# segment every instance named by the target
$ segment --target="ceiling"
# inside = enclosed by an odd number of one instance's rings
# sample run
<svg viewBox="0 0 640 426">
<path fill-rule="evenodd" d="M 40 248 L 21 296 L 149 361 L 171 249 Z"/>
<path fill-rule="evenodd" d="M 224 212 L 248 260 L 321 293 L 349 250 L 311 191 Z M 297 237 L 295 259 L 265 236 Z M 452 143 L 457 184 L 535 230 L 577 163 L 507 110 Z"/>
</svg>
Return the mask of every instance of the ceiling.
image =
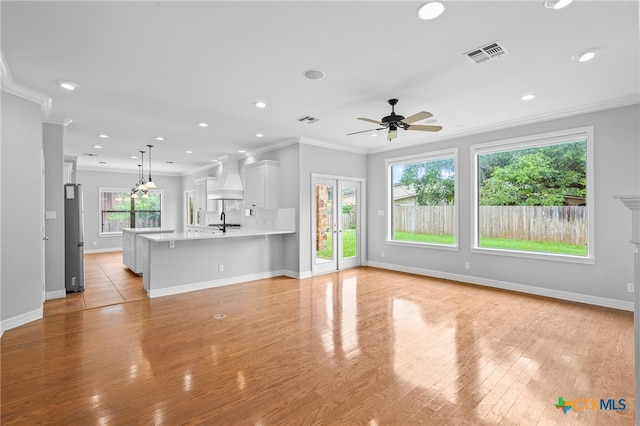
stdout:
<svg viewBox="0 0 640 426">
<path fill-rule="evenodd" d="M 252 153 L 302 137 L 309 141 L 356 152 L 371 153 L 602 109 L 639 103 L 639 41 L 637 1 L 576 1 L 560 10 L 545 8 L 542 1 L 444 1 L 447 10 L 437 20 L 419 21 L 416 12 L 422 1 L 332 1 L 64 2 L 4 2 L 0 4 L 2 54 L 14 82 L 52 97 L 52 110 L 47 122 L 66 123 L 64 154 L 78 157 L 78 168 L 135 171 L 140 160 L 131 158 L 152 143 L 153 171 L 160 174 L 184 174 L 206 166 L 222 155 L 237 155 L 239 148 Z M 422 110 L 432 112 L 433 118 L 413 124 L 443 125 L 439 133 L 400 130 L 398 139 L 388 142 L 384 131 L 347 136 L 347 134 L 377 127 L 356 118 L 380 119 L 390 113 L 389 98 L 399 98 L 396 112 L 407 117 Z M 509 53 L 486 63 L 475 64 L 463 54 L 498 39 Z M 576 52 L 593 47 L 600 49 L 594 60 L 582 64 L 571 59 Z M 80 86 L 71 93 L 55 84 L 59 79 L 75 81 Z M 320 69 L 326 76 L 318 80 L 305 79 L 304 70 Z M 532 92 L 537 98 L 524 102 L 521 96 Z M 311 123 L 297 121 L 306 116 L 319 119 Z M 267 108 L 255 108 L 255 101 L 265 101 Z M 209 128 L 198 127 L 198 122 L 208 122 Z"/>
</svg>

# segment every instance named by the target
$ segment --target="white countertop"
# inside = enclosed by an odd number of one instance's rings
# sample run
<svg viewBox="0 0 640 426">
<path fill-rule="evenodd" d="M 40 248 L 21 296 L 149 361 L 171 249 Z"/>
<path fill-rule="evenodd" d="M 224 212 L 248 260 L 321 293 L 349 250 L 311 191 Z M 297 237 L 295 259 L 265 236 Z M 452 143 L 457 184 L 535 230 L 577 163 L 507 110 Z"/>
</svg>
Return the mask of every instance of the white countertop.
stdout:
<svg viewBox="0 0 640 426">
<path fill-rule="evenodd" d="M 128 232 L 138 234 L 142 234 L 163 233 L 170 233 L 175 232 L 175 229 L 162 228 L 158 228 L 156 227 L 154 228 L 122 228 L 123 233 L 124 232 Z"/>
<path fill-rule="evenodd" d="M 142 238 L 145 238 L 153 242 L 172 241 L 199 240 L 212 239 L 245 237 L 271 235 L 288 234 L 292 234 L 296 232 L 295 230 L 269 229 L 228 229 L 226 233 L 224 233 L 216 228 L 212 228 L 209 232 L 186 232 L 162 234 L 153 234 L 143 235 Z"/>
</svg>

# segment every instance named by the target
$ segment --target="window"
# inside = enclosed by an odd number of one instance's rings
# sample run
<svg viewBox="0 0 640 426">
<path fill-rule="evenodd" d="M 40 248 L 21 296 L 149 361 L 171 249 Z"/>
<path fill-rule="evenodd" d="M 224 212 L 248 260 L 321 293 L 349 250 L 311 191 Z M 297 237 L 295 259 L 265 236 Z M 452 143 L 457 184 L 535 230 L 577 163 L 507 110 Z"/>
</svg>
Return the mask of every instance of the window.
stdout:
<svg viewBox="0 0 640 426">
<path fill-rule="evenodd" d="M 387 241 L 396 243 L 433 245 L 434 247 L 457 248 L 457 208 L 456 204 L 457 182 L 455 173 L 457 165 L 457 149 L 391 159 L 387 159 L 388 189 Z"/>
<path fill-rule="evenodd" d="M 121 234 L 121 229 L 129 227 L 135 228 L 161 227 L 162 195 L 162 190 L 150 190 L 147 198 L 141 197 L 132 200 L 130 190 L 126 189 L 100 188 L 100 235 L 117 235 Z"/>
<path fill-rule="evenodd" d="M 593 240 L 593 127 L 582 128 L 472 146 L 472 157 L 475 173 L 474 202 L 476 213 L 473 239 L 474 249 L 501 254 L 532 257 L 555 258 L 561 260 L 592 261 L 594 255 Z"/>
</svg>

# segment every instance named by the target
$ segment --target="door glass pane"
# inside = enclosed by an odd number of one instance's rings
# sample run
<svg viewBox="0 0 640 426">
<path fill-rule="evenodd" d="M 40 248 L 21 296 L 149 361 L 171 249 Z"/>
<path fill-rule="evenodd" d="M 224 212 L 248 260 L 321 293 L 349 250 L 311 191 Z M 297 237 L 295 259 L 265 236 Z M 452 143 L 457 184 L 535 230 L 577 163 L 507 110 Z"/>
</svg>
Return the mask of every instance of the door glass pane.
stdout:
<svg viewBox="0 0 640 426">
<path fill-rule="evenodd" d="M 333 249 L 333 185 L 316 184 L 315 188 L 316 222 L 316 259 L 321 260 L 334 260 Z"/>
<path fill-rule="evenodd" d="M 342 258 L 357 257 L 357 223 L 356 219 L 357 215 L 357 190 L 355 186 L 342 185 L 341 188 L 341 195 L 342 245 Z"/>
</svg>

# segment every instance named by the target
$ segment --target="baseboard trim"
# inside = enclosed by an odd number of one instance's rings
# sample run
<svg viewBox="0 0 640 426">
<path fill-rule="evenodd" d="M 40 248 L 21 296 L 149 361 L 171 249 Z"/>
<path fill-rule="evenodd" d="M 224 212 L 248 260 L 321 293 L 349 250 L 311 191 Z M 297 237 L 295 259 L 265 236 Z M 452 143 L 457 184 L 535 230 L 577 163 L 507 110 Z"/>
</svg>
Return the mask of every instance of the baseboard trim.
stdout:
<svg viewBox="0 0 640 426">
<path fill-rule="evenodd" d="M 272 278 L 278 276 L 287 275 L 284 271 L 280 270 L 274 271 L 238 276 L 223 279 L 206 281 L 175 286 L 159 289 L 152 289 L 146 291 L 149 298 L 154 298 L 180 294 L 195 291 L 223 286 L 236 284 L 263 279 Z"/>
<path fill-rule="evenodd" d="M 43 307 L 11 318 L 6 319 L 0 323 L 0 328 L 2 332 L 18 327 L 33 321 L 38 320 L 43 318 Z"/>
<path fill-rule="evenodd" d="M 407 266 L 379 262 L 369 261 L 368 266 L 420 275 L 457 281 L 465 283 L 485 286 L 558 299 L 616 309 L 634 312 L 634 303 L 630 302 L 582 294 L 538 287 L 525 285 L 502 281 L 432 270 Z"/>
<path fill-rule="evenodd" d="M 297 272 L 289 270 L 282 270 L 282 275 L 297 279 L 303 279 L 312 277 L 312 273 L 309 271 L 301 272 Z"/>
<path fill-rule="evenodd" d="M 50 300 L 64 298 L 66 297 L 66 290 L 55 290 L 57 291 L 53 291 L 47 292 L 45 294 L 45 300 Z"/>
<path fill-rule="evenodd" d="M 104 253 L 115 252 L 122 252 L 122 248 L 118 248 L 112 248 L 92 249 L 86 249 L 84 250 L 84 254 Z"/>
</svg>

